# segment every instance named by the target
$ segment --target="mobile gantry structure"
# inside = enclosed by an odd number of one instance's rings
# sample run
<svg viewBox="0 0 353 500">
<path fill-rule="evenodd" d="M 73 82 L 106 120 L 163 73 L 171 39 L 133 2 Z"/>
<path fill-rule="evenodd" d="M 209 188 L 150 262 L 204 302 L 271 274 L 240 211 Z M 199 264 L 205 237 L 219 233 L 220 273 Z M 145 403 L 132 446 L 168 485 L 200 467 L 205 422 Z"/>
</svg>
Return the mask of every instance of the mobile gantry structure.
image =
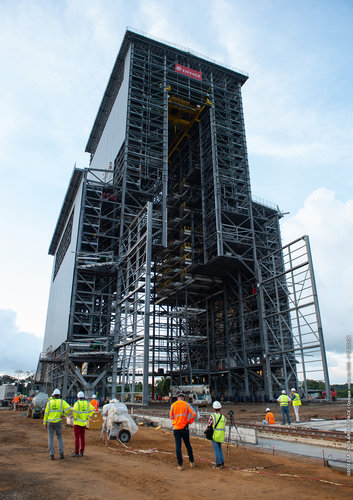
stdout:
<svg viewBox="0 0 353 500">
<path fill-rule="evenodd" d="M 311 377 L 325 380 L 328 395 L 329 381 L 316 287 L 308 237 L 304 236 L 282 247 L 279 222 L 282 215 L 277 206 L 254 198 L 251 191 L 241 91 L 247 75 L 185 50 L 128 30 L 125 36 L 85 150 L 91 154 L 90 167 L 74 170 L 49 250 L 55 257 L 45 337 L 37 377 L 52 388 L 60 386 L 67 395 L 80 388 L 107 396 L 112 394 L 132 402 L 148 403 L 156 377 L 168 376 L 175 385 L 209 384 L 214 395 L 236 400 L 272 400 L 283 390 L 301 385 L 307 395 L 306 380 Z M 55 320 L 64 310 L 59 327 Z"/>
</svg>

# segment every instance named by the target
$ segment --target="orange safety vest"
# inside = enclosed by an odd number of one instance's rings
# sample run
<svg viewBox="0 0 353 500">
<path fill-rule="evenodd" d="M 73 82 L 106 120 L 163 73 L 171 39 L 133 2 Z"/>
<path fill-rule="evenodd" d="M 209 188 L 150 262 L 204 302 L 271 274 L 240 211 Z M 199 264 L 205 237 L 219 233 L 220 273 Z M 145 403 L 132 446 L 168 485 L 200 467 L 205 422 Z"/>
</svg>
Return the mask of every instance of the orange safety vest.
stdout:
<svg viewBox="0 0 353 500">
<path fill-rule="evenodd" d="M 266 415 L 265 420 L 269 422 L 269 425 L 275 424 L 275 420 L 274 416 L 272 412 L 268 412 Z"/>
<path fill-rule="evenodd" d="M 93 399 L 90 402 L 90 404 L 94 407 L 96 412 L 98 412 L 99 402 L 99 400 Z"/>
<path fill-rule="evenodd" d="M 15 396 L 12 401 L 12 403 L 19 403 L 19 396 Z"/>
<path fill-rule="evenodd" d="M 172 404 L 170 411 L 170 417 L 175 430 L 183 429 L 188 424 L 193 423 L 197 415 L 191 406 L 186 401 L 178 400 Z"/>
</svg>

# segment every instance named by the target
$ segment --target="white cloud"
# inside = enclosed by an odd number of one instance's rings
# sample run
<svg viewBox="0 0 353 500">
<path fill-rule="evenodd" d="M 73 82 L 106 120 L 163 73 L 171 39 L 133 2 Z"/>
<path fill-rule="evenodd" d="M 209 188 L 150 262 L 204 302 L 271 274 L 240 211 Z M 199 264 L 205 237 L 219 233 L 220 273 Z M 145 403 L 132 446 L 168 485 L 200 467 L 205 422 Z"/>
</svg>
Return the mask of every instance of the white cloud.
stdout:
<svg viewBox="0 0 353 500">
<path fill-rule="evenodd" d="M 32 334 L 20 331 L 16 323 L 16 313 L 13 311 L 0 309 L 0 365 L 2 373 L 15 374 L 18 370 L 34 372 L 36 369 L 42 345 L 42 340 Z"/>
<path fill-rule="evenodd" d="M 344 352 L 346 335 L 353 333 L 352 321 L 353 309 L 353 296 L 352 292 L 353 272 L 352 250 L 353 246 L 353 199 L 344 202 L 336 198 L 334 192 L 323 187 L 313 192 L 305 201 L 304 206 L 296 215 L 282 222 L 282 232 L 283 244 L 287 243 L 305 234 L 309 235 L 313 259 L 325 340 L 327 351 Z"/>
<path fill-rule="evenodd" d="M 346 354 L 329 351 L 326 352 L 329 369 L 330 384 L 346 384 L 348 379 L 347 364 L 347 358 Z M 351 360 L 352 363 L 352 357 Z"/>
</svg>

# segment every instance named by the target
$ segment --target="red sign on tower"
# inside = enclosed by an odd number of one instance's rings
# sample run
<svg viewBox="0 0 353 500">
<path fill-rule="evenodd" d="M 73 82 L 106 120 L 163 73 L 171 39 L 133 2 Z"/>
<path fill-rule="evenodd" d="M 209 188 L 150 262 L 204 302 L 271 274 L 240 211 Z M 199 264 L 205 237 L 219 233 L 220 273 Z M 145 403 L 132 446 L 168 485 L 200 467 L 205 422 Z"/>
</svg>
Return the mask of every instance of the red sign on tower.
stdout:
<svg viewBox="0 0 353 500">
<path fill-rule="evenodd" d="M 188 77 L 196 79 L 200 81 L 202 81 L 202 73 L 193 69 L 183 66 L 177 63 L 175 65 L 175 71 L 184 75 Z"/>
</svg>

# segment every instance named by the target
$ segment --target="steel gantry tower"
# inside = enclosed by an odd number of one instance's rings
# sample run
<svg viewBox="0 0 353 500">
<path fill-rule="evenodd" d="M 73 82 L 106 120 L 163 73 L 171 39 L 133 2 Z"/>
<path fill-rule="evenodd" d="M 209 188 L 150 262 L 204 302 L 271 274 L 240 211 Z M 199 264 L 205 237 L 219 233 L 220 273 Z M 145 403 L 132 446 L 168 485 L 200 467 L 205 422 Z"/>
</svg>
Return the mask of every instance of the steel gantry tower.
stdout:
<svg viewBox="0 0 353 500">
<path fill-rule="evenodd" d="M 241 92 L 247 76 L 203 57 L 127 30 L 86 148 L 91 155 L 90 167 L 74 171 L 50 248 L 55 259 L 44 347 L 38 374 L 52 386 L 60 385 L 68 393 L 79 387 L 146 403 L 156 376 L 170 376 L 173 384 L 210 384 L 213 393 L 233 400 L 272 399 L 284 388 L 296 387 L 313 372 L 329 385 L 323 337 L 308 239 L 304 237 L 282 248 L 279 224 L 281 213 L 275 205 L 255 200 L 251 192 Z M 54 323 L 61 310 L 65 312 L 59 327 Z"/>
</svg>

